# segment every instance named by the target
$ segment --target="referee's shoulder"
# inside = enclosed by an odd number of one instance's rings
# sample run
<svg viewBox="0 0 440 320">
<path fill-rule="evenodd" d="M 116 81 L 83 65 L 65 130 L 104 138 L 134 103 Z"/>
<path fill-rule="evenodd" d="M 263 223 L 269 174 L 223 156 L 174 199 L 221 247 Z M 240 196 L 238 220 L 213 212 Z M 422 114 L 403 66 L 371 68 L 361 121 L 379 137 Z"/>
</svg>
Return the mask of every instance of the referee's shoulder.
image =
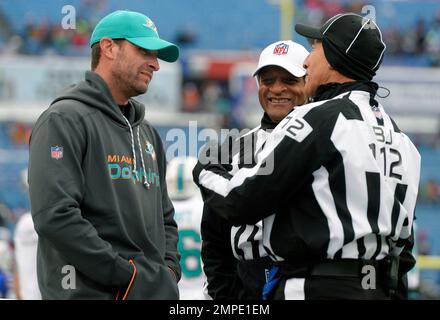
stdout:
<svg viewBox="0 0 440 320">
<path fill-rule="evenodd" d="M 309 121 L 314 122 L 320 122 L 324 121 L 326 122 L 332 119 L 336 119 L 340 113 L 345 113 L 349 110 L 352 110 L 355 105 L 351 101 L 347 99 L 332 99 L 309 103 L 299 107 L 299 112 L 303 114 L 303 118 Z"/>
</svg>

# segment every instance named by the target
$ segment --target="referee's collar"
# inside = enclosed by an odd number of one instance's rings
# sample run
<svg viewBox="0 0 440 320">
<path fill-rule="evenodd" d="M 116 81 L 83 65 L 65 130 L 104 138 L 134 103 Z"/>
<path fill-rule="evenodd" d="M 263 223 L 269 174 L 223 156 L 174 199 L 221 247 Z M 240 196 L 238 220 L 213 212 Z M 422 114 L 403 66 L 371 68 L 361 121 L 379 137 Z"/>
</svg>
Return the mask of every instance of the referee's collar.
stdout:
<svg viewBox="0 0 440 320">
<path fill-rule="evenodd" d="M 271 119 L 266 112 L 265 112 L 262 119 L 261 120 L 261 129 L 266 130 L 270 129 L 274 129 L 278 124 L 280 122 L 276 122 Z"/>
<path fill-rule="evenodd" d="M 345 92 L 357 90 L 369 92 L 371 94 L 376 95 L 378 88 L 378 84 L 374 82 L 370 81 L 353 81 L 355 82 L 339 83 L 330 83 L 322 85 L 318 87 L 314 97 L 313 98 L 314 102 L 325 100 L 333 98 Z"/>
</svg>

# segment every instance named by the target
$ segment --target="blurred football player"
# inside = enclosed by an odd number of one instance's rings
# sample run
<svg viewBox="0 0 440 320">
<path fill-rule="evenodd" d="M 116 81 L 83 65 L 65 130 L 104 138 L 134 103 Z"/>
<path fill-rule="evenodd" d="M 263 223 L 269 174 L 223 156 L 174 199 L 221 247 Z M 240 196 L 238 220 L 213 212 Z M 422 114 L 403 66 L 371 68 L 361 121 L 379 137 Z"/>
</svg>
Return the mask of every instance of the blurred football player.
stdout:
<svg viewBox="0 0 440 320">
<path fill-rule="evenodd" d="M 185 300 L 199 300 L 204 299 L 203 289 L 204 275 L 202 271 L 201 257 L 201 244 L 200 227 L 203 208 L 203 202 L 199 191 L 192 178 L 192 170 L 197 162 L 197 159 L 193 157 L 176 157 L 170 161 L 167 170 L 167 180 L 168 192 L 175 209 L 175 219 L 178 225 L 178 232 L 179 238 L 178 245 L 178 249 L 181 256 L 180 262 L 182 271 L 182 277 L 178 285 L 180 294 L 180 299 Z"/>
</svg>

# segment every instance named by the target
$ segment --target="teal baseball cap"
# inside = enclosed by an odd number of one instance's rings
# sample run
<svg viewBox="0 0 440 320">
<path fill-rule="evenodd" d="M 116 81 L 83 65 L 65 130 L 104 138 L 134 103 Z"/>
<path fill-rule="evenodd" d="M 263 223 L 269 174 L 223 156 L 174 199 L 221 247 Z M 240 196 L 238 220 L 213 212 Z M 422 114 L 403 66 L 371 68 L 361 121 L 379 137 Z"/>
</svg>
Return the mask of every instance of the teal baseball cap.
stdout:
<svg viewBox="0 0 440 320">
<path fill-rule="evenodd" d="M 157 50 L 159 59 L 169 62 L 173 62 L 177 60 L 179 56 L 179 48 L 174 44 L 159 38 L 156 26 L 150 18 L 138 12 L 122 10 L 118 10 L 106 16 L 98 22 L 91 36 L 90 42 L 90 46 L 92 46 L 103 38 L 106 37 L 113 39 L 124 39 L 146 50 Z"/>
</svg>

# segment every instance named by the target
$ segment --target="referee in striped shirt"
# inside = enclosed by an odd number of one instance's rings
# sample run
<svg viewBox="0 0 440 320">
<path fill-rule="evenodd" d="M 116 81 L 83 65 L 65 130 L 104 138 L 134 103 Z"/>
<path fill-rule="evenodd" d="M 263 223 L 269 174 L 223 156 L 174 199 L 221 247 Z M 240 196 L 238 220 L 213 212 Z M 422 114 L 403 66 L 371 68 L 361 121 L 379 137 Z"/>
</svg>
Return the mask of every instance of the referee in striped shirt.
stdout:
<svg viewBox="0 0 440 320">
<path fill-rule="evenodd" d="M 232 226 L 229 222 L 212 212 L 208 206 L 204 206 L 201 224 L 202 247 L 201 256 L 207 281 L 205 287 L 207 296 L 215 300 L 258 300 L 262 298 L 262 289 L 266 281 L 266 276 L 272 260 L 283 259 L 271 253 L 271 246 L 261 226 L 269 224 L 274 220 L 274 214 L 252 225 Z M 282 119 L 290 113 L 292 109 L 305 103 L 307 99 L 304 92 L 305 78 L 306 71 L 303 66 L 309 52 L 301 45 L 290 40 L 282 40 L 270 44 L 261 52 L 257 68 L 253 74 L 257 83 L 260 106 L 264 112 L 259 125 L 246 133 L 235 137 L 231 134 L 225 141 L 221 148 L 227 153 L 230 174 L 244 167 L 251 167 L 255 165 L 254 155 L 265 143 L 266 138 Z M 218 156 L 222 157 L 221 151 Z"/>
<path fill-rule="evenodd" d="M 313 42 L 313 50 L 303 65 L 307 71 L 305 89 L 307 95 L 313 97 L 313 102 L 294 109 L 269 135 L 261 152 L 257 153 L 256 165 L 251 168 L 243 168 L 231 175 L 222 164 L 210 158 L 210 148 L 203 152 L 193 172 L 195 182 L 200 186 L 205 202 L 214 212 L 235 225 L 253 224 L 276 212 L 275 219 L 269 226 L 263 225 L 264 232 L 269 234 L 272 251 L 284 261 L 274 261 L 263 295 L 268 299 L 389 299 L 406 297 L 406 273 L 416 264 L 411 252 L 413 244 L 413 222 L 420 175 L 420 156 L 414 145 L 386 112 L 376 98 L 378 85 L 372 80 L 381 64 L 386 47 L 380 30 L 374 21 L 353 13 L 335 15 L 319 28 L 297 24 L 295 30 Z"/>
</svg>

